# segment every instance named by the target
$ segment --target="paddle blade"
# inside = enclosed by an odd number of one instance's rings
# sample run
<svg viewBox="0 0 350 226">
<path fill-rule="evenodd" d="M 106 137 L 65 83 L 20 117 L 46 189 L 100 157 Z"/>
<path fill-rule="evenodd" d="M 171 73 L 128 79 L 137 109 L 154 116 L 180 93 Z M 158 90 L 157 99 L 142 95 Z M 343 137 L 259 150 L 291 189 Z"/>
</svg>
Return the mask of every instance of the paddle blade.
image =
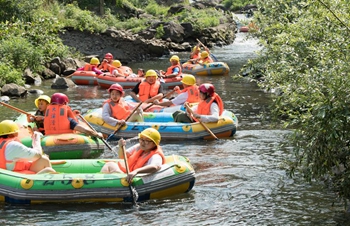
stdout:
<svg viewBox="0 0 350 226">
<path fill-rule="evenodd" d="M 110 140 L 114 135 L 115 134 L 111 134 L 106 138 L 106 142 Z"/>
</svg>

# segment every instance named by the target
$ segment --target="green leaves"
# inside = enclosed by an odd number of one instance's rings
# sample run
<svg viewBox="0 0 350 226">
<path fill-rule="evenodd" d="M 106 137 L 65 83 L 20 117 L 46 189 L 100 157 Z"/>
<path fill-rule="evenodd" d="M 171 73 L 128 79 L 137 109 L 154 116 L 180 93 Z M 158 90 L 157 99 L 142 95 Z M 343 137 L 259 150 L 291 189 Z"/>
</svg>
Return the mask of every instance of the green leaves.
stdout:
<svg viewBox="0 0 350 226">
<path fill-rule="evenodd" d="M 255 14 L 255 19 L 260 31 L 254 34 L 260 39 L 265 48 L 261 52 L 259 57 L 249 62 L 250 66 L 260 67 L 255 69 L 262 72 L 266 80 L 260 84 L 266 90 L 280 89 L 282 94 L 273 99 L 272 110 L 273 118 L 280 121 L 283 116 L 287 127 L 296 129 L 290 140 L 294 148 L 294 158 L 289 161 L 290 171 L 291 176 L 298 169 L 308 181 L 314 179 L 323 180 L 326 176 L 332 182 L 335 190 L 345 198 L 350 198 L 349 178 L 344 178 L 350 174 L 348 167 L 350 166 L 349 136 L 350 124 L 349 106 L 350 80 L 349 55 L 350 47 L 349 32 L 325 6 L 312 1 L 305 0 L 301 1 L 287 0 L 267 0 L 259 2 L 260 12 Z M 336 15 L 343 21 L 348 21 L 350 7 L 343 1 L 332 1 L 332 9 L 336 9 Z M 343 169 L 335 174 L 335 169 L 339 168 Z"/>
</svg>

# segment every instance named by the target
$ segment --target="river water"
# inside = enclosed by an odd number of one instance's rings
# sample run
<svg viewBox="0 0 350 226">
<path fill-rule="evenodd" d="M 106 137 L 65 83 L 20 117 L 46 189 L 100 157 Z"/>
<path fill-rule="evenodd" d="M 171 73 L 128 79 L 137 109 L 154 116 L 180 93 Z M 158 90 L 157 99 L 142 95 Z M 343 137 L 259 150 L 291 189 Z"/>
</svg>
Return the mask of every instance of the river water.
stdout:
<svg viewBox="0 0 350 226">
<path fill-rule="evenodd" d="M 238 116 L 239 124 L 235 137 L 213 141 L 197 141 L 161 142 L 165 155 L 178 154 L 188 157 L 194 166 L 196 173 L 196 182 L 193 190 L 188 193 L 162 200 L 157 200 L 141 203 L 139 208 L 135 208 L 128 204 L 117 204 L 113 203 L 103 204 L 53 204 L 22 206 L 0 204 L 0 225 L 7 225 L 193 225 L 346 225 L 350 218 L 336 198 L 334 194 L 323 190 L 321 185 L 315 184 L 309 184 L 298 178 L 290 179 L 283 168 L 284 159 L 291 155 L 291 148 L 280 149 L 280 145 L 284 142 L 283 136 L 290 131 L 273 128 L 269 120 L 268 104 L 271 100 L 271 94 L 261 91 L 255 83 L 245 79 L 236 80 L 232 78 L 249 58 L 255 57 L 255 51 L 259 48 L 256 40 L 246 40 L 246 34 L 238 33 L 235 42 L 231 45 L 221 48 L 213 48 L 212 51 L 217 58 L 227 62 L 231 69 L 230 75 L 226 76 L 206 77 L 197 78 L 198 83 L 211 82 L 215 85 L 217 91 L 224 100 L 226 109 L 233 111 Z M 103 101 L 108 98 L 107 91 L 96 87 L 81 86 L 63 91 L 70 97 L 70 104 L 73 109 L 79 109 L 83 113 L 92 108 L 100 107 Z M 134 70 L 140 67 L 147 69 L 166 69 L 169 64 L 169 57 L 165 57 L 160 60 L 129 64 Z M 34 101 L 37 95 L 29 95 L 26 99 L 11 100 L 10 104 L 26 111 L 35 110 Z M 0 107 L 1 111 L 0 120 L 14 118 L 19 114 L 4 107 Z M 46 81 L 39 87 L 31 87 L 43 90 L 48 95 L 58 91 L 50 89 L 51 81 Z M 179 53 L 180 58 L 185 58 L 188 54 Z M 111 153 L 106 153 L 106 158 Z"/>
</svg>

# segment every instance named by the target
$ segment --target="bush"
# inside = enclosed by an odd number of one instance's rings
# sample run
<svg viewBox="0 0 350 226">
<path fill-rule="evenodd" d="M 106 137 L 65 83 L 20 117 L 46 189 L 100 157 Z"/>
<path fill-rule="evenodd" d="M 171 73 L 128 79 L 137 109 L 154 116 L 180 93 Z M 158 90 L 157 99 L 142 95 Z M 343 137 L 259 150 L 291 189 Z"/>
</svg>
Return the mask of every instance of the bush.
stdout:
<svg viewBox="0 0 350 226">
<path fill-rule="evenodd" d="M 336 14 L 322 4 L 310 3 L 306 0 L 302 1 L 290 0 L 267 0 L 260 3 L 261 13 L 256 13 L 255 17 L 260 31 L 256 33 L 265 47 L 259 58 L 252 60 L 251 65 L 262 65 L 261 70 L 264 74 L 265 81 L 260 84 L 262 88 L 270 90 L 278 88 L 283 94 L 275 97 L 272 106 L 272 113 L 277 122 L 284 120 L 285 128 L 294 129 L 294 133 L 290 138 L 294 151 L 294 157 L 288 160 L 288 169 L 291 176 L 298 171 L 309 181 L 316 180 L 321 181 L 328 178 L 332 188 L 344 199 L 350 198 L 350 156 L 350 142 L 349 138 L 350 126 L 350 84 L 348 52 L 350 52 L 349 29 L 337 20 L 346 21 L 350 7 L 344 2 L 332 2 L 332 8 L 337 10 Z"/>
<path fill-rule="evenodd" d="M 1 73 L 0 80 L 0 87 L 1 87 L 6 84 L 13 83 L 15 83 L 19 85 L 23 85 L 24 83 L 22 76 L 23 72 L 15 68 L 14 68 L 7 63 L 0 62 L 0 75 Z"/>
</svg>

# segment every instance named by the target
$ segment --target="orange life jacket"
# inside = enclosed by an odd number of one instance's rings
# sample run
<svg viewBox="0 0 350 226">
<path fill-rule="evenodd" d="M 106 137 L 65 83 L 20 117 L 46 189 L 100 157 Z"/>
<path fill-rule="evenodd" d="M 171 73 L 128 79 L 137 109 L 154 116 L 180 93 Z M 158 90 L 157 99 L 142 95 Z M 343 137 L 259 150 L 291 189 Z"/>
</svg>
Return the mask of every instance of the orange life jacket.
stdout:
<svg viewBox="0 0 350 226">
<path fill-rule="evenodd" d="M 110 108 L 112 112 L 112 114 L 111 116 L 119 120 L 126 119 L 130 114 L 130 109 L 128 105 L 123 98 L 120 98 L 119 102 L 117 103 L 113 101 L 110 99 L 106 100 L 103 104 L 109 104 Z"/>
<path fill-rule="evenodd" d="M 106 71 L 110 71 L 110 67 L 112 67 L 112 65 L 105 61 L 102 61 L 102 62 L 98 67 L 99 70 Z"/>
<path fill-rule="evenodd" d="M 44 120 L 44 124 L 45 134 L 47 135 L 54 134 L 71 133 L 75 132 L 70 128 L 70 122 L 68 118 L 71 118 L 77 121 L 78 121 L 75 116 L 70 107 L 66 105 L 62 105 L 50 104 L 47 108 Z"/>
<path fill-rule="evenodd" d="M 13 138 L 5 138 L 0 140 L 0 168 L 5 169 L 7 169 L 6 163 L 12 163 L 12 161 L 7 161 L 5 155 L 6 146 L 7 146 L 9 142 L 13 141 L 17 141 L 20 142 L 20 140 L 17 137 Z M 25 164 L 29 162 L 28 161 L 22 160 L 20 161 L 16 161 L 15 164 L 13 171 L 21 173 L 31 174 L 35 174 L 35 172 L 28 170 L 21 170 L 23 169 Z"/>
<path fill-rule="evenodd" d="M 221 115 L 222 114 L 224 109 L 224 105 L 222 100 L 218 94 L 214 93 L 214 94 L 212 97 L 208 98 L 207 99 L 202 101 L 198 104 L 197 113 L 203 115 L 210 115 L 210 108 L 211 104 L 215 101 L 218 105 L 219 109 L 219 115 Z"/>
<path fill-rule="evenodd" d="M 189 59 L 195 59 L 200 58 L 200 54 L 199 53 L 197 54 L 192 55 L 192 58 Z"/>
<path fill-rule="evenodd" d="M 180 64 L 176 64 L 178 65 L 175 65 L 168 67 L 166 72 L 165 75 L 168 75 L 173 74 L 173 69 L 177 67 L 178 69 L 179 67 L 179 72 L 177 76 L 181 75 L 182 73 L 182 68 Z"/>
<path fill-rule="evenodd" d="M 210 56 L 206 57 L 208 58 L 200 59 L 198 62 L 203 64 L 208 63 L 212 63 L 213 61 Z"/>
<path fill-rule="evenodd" d="M 144 155 L 141 155 L 145 152 L 144 151 L 139 149 L 139 150 L 133 152 L 131 156 L 128 157 L 128 163 L 130 172 L 131 172 L 136 169 L 143 167 L 151 157 L 155 154 L 159 154 L 162 158 L 162 164 L 166 163 L 165 162 L 165 157 L 163 152 L 160 146 L 158 144 L 157 149 L 153 150 L 148 153 Z M 118 162 L 119 168 L 125 173 L 126 173 L 126 169 L 124 163 L 125 162 Z"/>
<path fill-rule="evenodd" d="M 186 101 L 186 102 L 191 103 L 195 103 L 200 102 L 199 94 L 199 90 L 197 85 L 193 85 L 188 87 L 180 91 L 180 93 L 188 92 L 186 93 L 188 93 L 188 97 Z"/>
<path fill-rule="evenodd" d="M 110 74 L 114 74 L 113 73 L 114 70 L 118 70 L 119 73 L 119 70 L 115 67 L 111 65 L 110 66 L 108 69 L 108 72 L 109 70 Z"/>
<path fill-rule="evenodd" d="M 83 70 L 86 71 L 93 71 L 93 68 L 97 66 L 93 65 L 92 65 L 88 63 L 86 63 Z"/>
<path fill-rule="evenodd" d="M 147 100 L 148 99 L 157 95 L 160 87 L 160 83 L 158 80 L 153 84 L 152 85 L 145 81 L 142 82 L 139 86 L 139 98 L 142 102 Z"/>
</svg>

